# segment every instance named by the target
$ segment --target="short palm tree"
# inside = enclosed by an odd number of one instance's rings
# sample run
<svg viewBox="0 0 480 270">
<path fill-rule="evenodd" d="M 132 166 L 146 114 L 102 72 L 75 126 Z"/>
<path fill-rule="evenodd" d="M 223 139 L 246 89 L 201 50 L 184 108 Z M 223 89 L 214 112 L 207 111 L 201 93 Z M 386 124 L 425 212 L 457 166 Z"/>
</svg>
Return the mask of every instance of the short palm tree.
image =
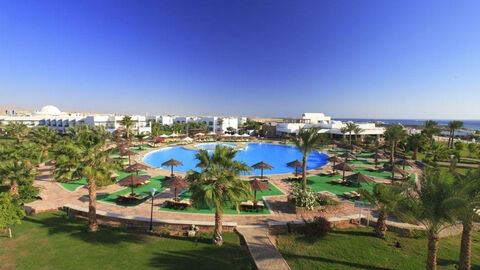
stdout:
<svg viewBox="0 0 480 270">
<path fill-rule="evenodd" d="M 385 138 L 389 143 L 391 148 L 390 162 L 393 167 L 394 163 L 394 159 L 396 148 L 398 143 L 406 137 L 406 133 L 402 126 L 397 124 L 398 125 L 392 125 L 388 126 L 384 134 Z"/>
<path fill-rule="evenodd" d="M 462 128 L 463 126 L 463 122 L 461 121 L 457 121 L 455 120 L 448 123 L 449 132 L 450 131 L 448 143 L 448 147 L 451 149 L 452 148 L 454 144 L 453 145 L 455 133 L 456 130 Z"/>
<path fill-rule="evenodd" d="M 428 138 L 430 146 L 431 145 L 432 145 L 434 141 L 434 136 L 440 134 L 440 129 L 437 122 L 432 120 L 427 120 L 426 122 L 425 120 L 423 131 L 422 129 L 422 134 L 423 134 Z"/>
<path fill-rule="evenodd" d="M 460 248 L 459 267 L 460 270 L 467 270 L 471 269 L 471 246 L 473 226 L 474 221 L 479 218 L 476 212 L 480 207 L 480 169 L 470 170 L 466 175 L 457 174 L 455 184 L 461 195 L 461 197 L 465 199 L 465 207 L 456 212 L 460 221 L 461 221 L 463 228 Z"/>
<path fill-rule="evenodd" d="M 32 185 L 34 181 L 34 178 L 37 173 L 29 163 L 26 159 L 20 159 L 17 158 L 0 163 L 0 178 L 2 182 L 10 184 L 10 190 L 14 196 L 19 196 L 19 185 Z"/>
<path fill-rule="evenodd" d="M 380 238 L 385 239 L 387 229 L 386 222 L 388 215 L 396 209 L 397 205 L 401 200 L 403 198 L 401 194 L 401 188 L 398 186 L 375 183 L 371 192 L 367 190 L 363 189 L 359 189 L 360 194 L 374 206 L 378 211 L 378 218 L 375 227 L 374 231 L 376 236 Z"/>
<path fill-rule="evenodd" d="M 340 128 L 340 130 L 341 134 L 342 132 L 343 138 L 343 142 L 347 141 L 346 140 L 346 133 L 348 133 L 348 129 L 347 127 L 344 127 Z"/>
<path fill-rule="evenodd" d="M 355 140 L 357 143 L 358 139 L 358 135 L 360 135 L 364 130 L 357 125 L 355 125 L 354 129 L 353 127 L 353 132 L 355 135 Z"/>
<path fill-rule="evenodd" d="M 126 114 L 120 122 L 121 125 L 125 127 L 126 135 L 126 139 L 129 140 L 130 136 L 130 130 L 134 123 L 131 117 L 127 115 Z"/>
<path fill-rule="evenodd" d="M 352 122 L 348 122 L 346 125 L 347 132 L 349 133 L 349 143 L 351 146 L 352 142 L 352 134 L 358 126 L 354 123 Z"/>
<path fill-rule="evenodd" d="M 413 153 L 412 158 L 413 160 L 417 160 L 417 158 L 419 150 L 420 149 L 424 146 L 426 142 L 426 136 L 420 133 L 416 133 L 408 136 L 407 141 L 410 148 L 413 149 Z"/>
<path fill-rule="evenodd" d="M 41 160 L 44 161 L 48 158 L 48 151 L 57 140 L 58 135 L 56 131 L 45 126 L 41 126 L 35 128 L 31 130 L 29 135 L 30 139 L 40 147 L 41 147 L 42 151 Z"/>
<path fill-rule="evenodd" d="M 88 231 L 93 232 L 98 231 L 98 226 L 96 216 L 96 182 L 107 182 L 111 177 L 111 170 L 118 168 L 117 164 L 108 161 L 108 156 L 112 153 L 113 149 L 105 150 L 106 138 L 106 133 L 103 127 L 93 127 L 86 125 L 81 125 L 75 127 L 69 132 L 70 136 L 65 137 L 57 143 L 54 149 L 54 153 L 56 164 L 54 174 L 56 178 L 62 181 L 73 181 L 86 177 L 89 196 Z"/>
<path fill-rule="evenodd" d="M 434 142 L 433 145 L 428 148 L 428 152 L 431 156 L 434 163 L 438 161 L 439 159 L 443 159 L 447 157 L 448 155 L 448 151 L 447 147 L 443 144 L 442 143 Z"/>
<path fill-rule="evenodd" d="M 420 223 L 425 227 L 428 241 L 428 254 L 426 264 L 426 270 L 432 270 L 436 269 L 439 238 L 440 232 L 456 222 L 456 212 L 460 209 L 465 206 L 464 200 L 459 197 L 459 193 L 455 190 L 453 185 L 452 176 L 446 172 L 432 169 L 428 169 L 424 171 L 424 175 L 419 188 L 412 184 L 410 192 L 407 193 L 405 199 L 401 201 L 398 211 L 396 211 L 396 215 L 410 220 L 414 220 Z"/>
<path fill-rule="evenodd" d="M 5 130 L 8 136 L 11 136 L 16 138 L 16 142 L 19 143 L 20 143 L 21 139 L 28 135 L 29 129 L 25 124 L 19 123 L 11 122 L 6 126 Z"/>
<path fill-rule="evenodd" d="M 323 135 L 318 133 L 320 129 L 319 127 L 313 127 L 309 129 L 300 129 L 298 136 L 295 139 L 295 143 L 297 147 L 301 152 L 303 156 L 302 169 L 302 187 L 305 192 L 307 187 L 306 177 L 307 159 L 309 154 L 317 148 L 321 146 L 321 144 L 325 142 L 324 140 L 325 138 Z"/>
<path fill-rule="evenodd" d="M 223 208 L 228 206 L 233 203 L 239 212 L 238 204 L 244 199 L 252 197 L 251 189 L 249 183 L 240 179 L 238 174 L 250 171 L 249 166 L 245 163 L 233 160 L 237 152 L 230 147 L 217 145 L 213 153 L 209 154 L 206 150 L 199 150 L 195 157 L 198 161 L 197 167 L 201 168 L 200 172 L 190 171 L 186 178 L 191 182 L 189 189 L 192 194 L 192 198 L 193 204 L 198 206 L 206 204 L 208 206 L 215 209 L 215 226 L 213 238 L 213 244 L 218 245 L 223 245 L 223 230 L 222 226 L 223 212 Z"/>
</svg>

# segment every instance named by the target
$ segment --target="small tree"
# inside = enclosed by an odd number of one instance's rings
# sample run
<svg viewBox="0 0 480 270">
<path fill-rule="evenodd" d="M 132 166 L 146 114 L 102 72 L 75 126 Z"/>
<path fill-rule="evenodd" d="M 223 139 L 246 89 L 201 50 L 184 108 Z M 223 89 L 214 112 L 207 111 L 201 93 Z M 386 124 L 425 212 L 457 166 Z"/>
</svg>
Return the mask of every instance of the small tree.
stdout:
<svg viewBox="0 0 480 270">
<path fill-rule="evenodd" d="M 8 231 L 9 238 L 13 238 L 12 237 L 11 225 L 18 224 L 22 221 L 20 220 L 25 216 L 25 212 L 23 208 L 13 197 L 10 192 L 4 192 L 0 194 L 0 229 L 7 229 Z"/>
<path fill-rule="evenodd" d="M 477 144 L 475 143 L 469 143 L 468 146 L 469 156 L 471 157 L 475 157 L 478 153 L 479 148 Z"/>
<path fill-rule="evenodd" d="M 15 138 L 17 143 L 20 143 L 21 139 L 28 135 L 29 129 L 25 124 L 19 123 L 11 122 L 6 126 L 5 130 L 8 136 L 16 137 Z"/>
</svg>

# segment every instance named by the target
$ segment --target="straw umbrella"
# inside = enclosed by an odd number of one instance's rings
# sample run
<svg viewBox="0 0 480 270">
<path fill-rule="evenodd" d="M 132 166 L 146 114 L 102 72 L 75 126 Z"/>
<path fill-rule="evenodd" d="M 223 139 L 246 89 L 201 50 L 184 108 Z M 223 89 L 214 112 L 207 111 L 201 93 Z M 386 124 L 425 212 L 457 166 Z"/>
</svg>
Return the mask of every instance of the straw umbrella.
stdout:
<svg viewBox="0 0 480 270">
<path fill-rule="evenodd" d="M 167 161 L 163 163 L 162 162 L 162 166 L 171 166 L 171 174 L 172 178 L 174 176 L 173 169 L 174 166 L 182 166 L 183 164 L 182 162 L 174 159 L 171 159 Z"/>
<path fill-rule="evenodd" d="M 137 176 L 140 170 L 146 170 L 150 168 L 151 167 L 140 163 L 136 163 L 132 165 L 131 165 L 126 168 L 126 171 L 131 173 L 135 172 Z"/>
<path fill-rule="evenodd" d="M 383 159 L 387 158 L 381 153 L 377 152 L 373 154 L 369 156 L 369 157 L 374 159 L 375 163 L 375 166 L 377 169 L 378 165 L 378 161 L 379 159 Z"/>
<path fill-rule="evenodd" d="M 339 170 L 342 170 L 343 172 L 343 174 L 342 179 L 345 180 L 345 171 L 351 171 L 355 170 L 355 166 L 351 165 L 353 164 L 349 164 L 346 162 L 342 162 L 344 163 L 337 164 L 335 168 Z"/>
<path fill-rule="evenodd" d="M 293 160 L 295 161 L 292 161 L 288 163 L 287 164 L 288 167 L 292 167 L 295 168 L 295 177 L 299 176 L 298 175 L 298 168 L 301 167 L 302 167 L 302 162 L 298 160 Z"/>
<path fill-rule="evenodd" d="M 386 171 L 390 171 L 392 174 L 392 182 L 394 179 L 395 173 L 398 173 L 404 176 L 408 175 L 408 172 L 394 165 L 395 166 L 389 166 L 383 169 Z"/>
<path fill-rule="evenodd" d="M 357 158 L 357 157 L 349 152 L 346 152 L 340 155 L 340 157 L 342 157 L 346 159 L 348 162 L 348 159 L 352 159 L 356 160 Z"/>
<path fill-rule="evenodd" d="M 259 178 L 263 179 L 264 178 L 263 174 L 263 170 L 266 169 L 270 170 L 271 169 L 274 167 L 267 163 L 266 163 L 263 161 L 260 162 L 255 164 L 251 166 L 252 168 L 257 169 L 261 169 L 261 177 Z"/>
<path fill-rule="evenodd" d="M 124 156 L 128 156 L 129 161 L 129 165 L 131 165 L 131 156 L 134 156 L 138 154 L 130 150 L 127 150 L 120 153 L 122 154 L 120 155 Z"/>
<path fill-rule="evenodd" d="M 261 181 L 257 179 L 255 179 L 251 181 L 250 182 L 251 187 L 254 192 L 254 205 L 255 207 L 257 203 L 257 199 L 256 192 L 259 191 L 263 191 L 268 190 L 270 189 L 270 185 L 268 183 Z"/>
<path fill-rule="evenodd" d="M 328 161 L 333 163 L 333 167 L 335 171 L 335 167 L 336 163 L 340 163 L 344 161 L 340 158 L 336 156 L 332 156 L 328 158 L 327 157 L 327 161 Z"/>
<path fill-rule="evenodd" d="M 350 175 L 346 177 L 346 179 L 353 182 L 357 182 L 358 186 L 359 187 L 360 187 L 360 183 L 369 183 L 374 182 L 374 181 L 373 177 L 368 176 L 361 173 L 357 173 Z"/>
<path fill-rule="evenodd" d="M 127 186 L 131 186 L 131 194 L 132 196 L 135 194 L 134 191 L 134 187 L 140 184 L 142 184 L 150 178 L 150 176 L 146 175 L 140 175 L 130 174 L 130 175 L 124 178 L 118 182 L 120 185 Z"/>
<path fill-rule="evenodd" d="M 395 162 L 396 164 L 401 165 L 402 165 L 402 169 L 405 170 L 405 167 L 408 166 L 412 167 L 415 166 L 415 162 L 411 160 L 408 160 L 405 156 L 403 159 L 397 160 Z"/>
<path fill-rule="evenodd" d="M 175 176 L 176 177 L 171 178 L 167 180 L 162 183 L 162 186 L 167 187 L 171 189 L 173 188 L 174 190 L 174 197 L 175 201 L 178 201 L 177 188 L 184 188 L 188 187 L 189 183 L 184 180 L 183 178 Z"/>
</svg>

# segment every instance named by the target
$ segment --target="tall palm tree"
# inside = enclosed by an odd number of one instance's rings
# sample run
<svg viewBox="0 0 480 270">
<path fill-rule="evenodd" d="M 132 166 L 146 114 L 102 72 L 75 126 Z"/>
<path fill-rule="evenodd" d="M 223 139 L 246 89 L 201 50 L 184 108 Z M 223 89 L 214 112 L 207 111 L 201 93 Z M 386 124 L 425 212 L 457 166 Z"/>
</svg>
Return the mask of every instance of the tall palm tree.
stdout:
<svg viewBox="0 0 480 270">
<path fill-rule="evenodd" d="M 303 157 L 302 170 L 302 187 L 305 192 L 307 187 L 306 177 L 307 159 L 308 155 L 312 152 L 324 142 L 325 137 L 321 134 L 318 133 L 320 129 L 319 127 L 313 127 L 309 129 L 300 129 L 298 136 L 295 139 L 295 143 L 297 147 L 302 153 Z"/>
<path fill-rule="evenodd" d="M 86 125 L 81 125 L 69 130 L 69 136 L 62 139 L 54 148 L 54 153 L 56 164 L 54 174 L 56 178 L 62 181 L 74 181 L 82 178 L 86 178 L 89 197 L 88 230 L 92 232 L 98 231 L 98 226 L 96 216 L 96 182 L 107 182 L 111 177 L 111 170 L 118 168 L 117 164 L 108 161 L 108 157 L 114 149 L 105 150 L 106 140 L 106 133 L 104 127 L 93 127 Z"/>
<path fill-rule="evenodd" d="M 349 143 L 351 146 L 352 142 L 352 134 L 354 131 L 356 127 L 358 127 L 355 123 L 351 122 L 348 122 L 346 125 L 347 132 L 349 133 Z"/>
<path fill-rule="evenodd" d="M 380 183 L 375 183 L 372 189 L 372 193 L 364 189 L 359 189 L 360 194 L 367 200 L 377 209 L 379 213 L 376 225 L 374 231 L 376 236 L 380 238 L 385 239 L 387 229 L 386 222 L 388 215 L 395 210 L 397 205 L 402 199 L 400 186 L 378 184 Z"/>
<path fill-rule="evenodd" d="M 126 114 L 120 122 L 121 125 L 125 127 L 126 135 L 126 139 L 129 140 L 130 136 L 130 130 L 134 123 L 131 117 L 127 115 Z"/>
<path fill-rule="evenodd" d="M 424 124 L 424 129 L 423 127 L 422 133 L 428 138 L 430 145 L 432 145 L 434 141 L 434 137 L 432 136 L 439 135 L 440 133 L 440 129 L 437 122 L 432 120 L 426 120 Z"/>
<path fill-rule="evenodd" d="M 346 133 L 348 133 L 348 129 L 347 127 L 344 127 L 340 128 L 340 130 L 341 134 L 342 132 L 343 138 L 344 143 L 346 139 Z"/>
<path fill-rule="evenodd" d="M 222 225 L 223 213 L 223 208 L 230 204 L 234 204 L 239 212 L 238 204 L 241 200 L 252 197 L 250 185 L 238 177 L 239 174 L 251 170 L 246 163 L 232 160 L 238 152 L 229 147 L 217 145 L 214 151 L 211 155 L 205 150 L 199 150 L 195 157 L 198 161 L 197 167 L 201 168 L 201 172 L 190 171 L 186 178 L 191 181 L 189 189 L 192 194 L 192 200 L 195 206 L 204 204 L 215 209 L 215 226 L 213 239 L 213 243 L 219 246 L 223 244 L 223 229 Z"/>
<path fill-rule="evenodd" d="M 451 121 L 448 123 L 448 127 L 450 131 L 448 143 L 448 147 L 451 149 L 453 146 L 453 144 L 455 133 L 456 130 L 461 128 L 463 127 L 463 123 L 462 121 L 458 121 L 454 120 L 455 121 Z"/>
<path fill-rule="evenodd" d="M 428 254 L 426 264 L 426 270 L 432 270 L 436 269 L 439 237 L 441 231 L 455 223 L 456 219 L 455 213 L 465 205 L 464 200 L 460 198 L 458 193 L 454 188 L 453 182 L 450 174 L 443 171 L 428 169 L 424 171 L 424 176 L 421 182 L 421 187 L 416 187 L 413 183 L 410 192 L 406 193 L 406 198 L 400 202 L 400 206 L 395 215 L 419 222 L 425 227 L 428 241 Z"/>
<path fill-rule="evenodd" d="M 394 157 L 396 149 L 398 142 L 399 142 L 405 138 L 407 134 L 401 125 L 395 124 L 397 125 L 392 125 L 388 126 L 384 134 L 385 138 L 390 144 L 391 149 L 390 162 L 393 167 L 394 164 Z"/>
<path fill-rule="evenodd" d="M 58 135 L 56 131 L 45 126 L 41 126 L 35 128 L 31 130 L 29 134 L 30 140 L 37 144 L 42 150 L 41 160 L 44 161 L 48 158 L 48 151 L 57 140 Z"/>
<path fill-rule="evenodd" d="M 355 128 L 354 126 L 353 131 L 355 135 L 355 140 L 357 143 L 358 139 L 358 135 L 360 135 L 364 130 L 357 125 L 355 125 Z"/>
<path fill-rule="evenodd" d="M 472 239 L 473 223 L 475 219 L 478 219 L 478 215 L 476 212 L 480 207 L 480 169 L 477 169 L 469 171 L 466 175 L 457 174 L 455 183 L 456 187 L 462 195 L 461 197 L 465 199 L 465 207 L 456 212 L 460 221 L 461 221 L 463 227 L 461 240 L 459 262 L 459 270 L 467 270 L 471 269 L 471 243 Z"/>
<path fill-rule="evenodd" d="M 11 136 L 16 138 L 16 142 L 19 143 L 20 143 L 21 139 L 28 135 L 29 129 L 25 124 L 19 123 L 11 122 L 6 126 L 5 130 L 8 136 Z"/>
<path fill-rule="evenodd" d="M 416 133 L 416 134 L 409 135 L 407 139 L 408 145 L 412 150 L 413 148 L 413 153 L 412 158 L 413 160 L 417 160 L 418 153 L 420 148 L 421 148 L 425 145 L 426 139 L 425 135 L 424 135 L 420 133 Z"/>
</svg>

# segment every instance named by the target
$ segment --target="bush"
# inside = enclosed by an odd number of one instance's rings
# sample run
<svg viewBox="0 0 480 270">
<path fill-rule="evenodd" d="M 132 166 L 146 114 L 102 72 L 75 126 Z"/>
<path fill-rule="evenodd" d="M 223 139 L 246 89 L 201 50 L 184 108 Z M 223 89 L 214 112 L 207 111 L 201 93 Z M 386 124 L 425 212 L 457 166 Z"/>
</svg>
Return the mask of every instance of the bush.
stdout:
<svg viewBox="0 0 480 270">
<path fill-rule="evenodd" d="M 290 199 L 294 202 L 295 206 L 300 207 L 304 207 L 310 210 L 311 210 L 317 205 L 318 205 L 316 193 L 308 189 L 304 191 L 299 185 L 293 184 L 291 190 L 290 195 Z"/>
<path fill-rule="evenodd" d="M 19 197 L 19 201 L 22 203 L 27 203 L 36 200 L 40 190 L 32 185 L 26 184 L 23 185 L 19 185 L 18 187 Z"/>
<path fill-rule="evenodd" d="M 320 195 L 317 195 L 317 202 L 320 203 L 318 204 L 323 206 L 332 205 L 337 205 L 338 203 L 338 202 L 328 197 L 329 196 L 322 195 L 318 194 Z"/>
<path fill-rule="evenodd" d="M 326 236 L 331 230 L 332 224 L 324 217 L 315 217 L 312 222 L 307 222 L 305 219 L 305 224 L 298 229 L 299 232 L 304 234 L 308 234 L 318 236 Z"/>
</svg>

